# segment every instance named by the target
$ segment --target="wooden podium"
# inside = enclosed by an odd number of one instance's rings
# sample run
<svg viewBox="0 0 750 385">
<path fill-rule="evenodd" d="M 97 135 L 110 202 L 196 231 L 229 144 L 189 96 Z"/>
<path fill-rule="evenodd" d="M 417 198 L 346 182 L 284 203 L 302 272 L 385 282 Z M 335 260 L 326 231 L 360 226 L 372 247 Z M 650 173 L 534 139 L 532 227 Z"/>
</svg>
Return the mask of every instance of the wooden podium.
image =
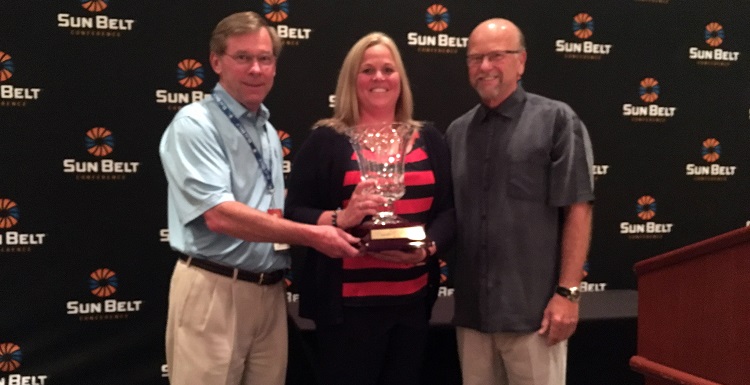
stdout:
<svg viewBox="0 0 750 385">
<path fill-rule="evenodd" d="M 630 359 L 630 368 L 644 375 L 646 385 L 694 384 L 699 385 L 750 385 L 750 227 L 745 227 L 639 262 L 635 266 L 638 283 L 638 326 L 637 355 Z"/>
</svg>

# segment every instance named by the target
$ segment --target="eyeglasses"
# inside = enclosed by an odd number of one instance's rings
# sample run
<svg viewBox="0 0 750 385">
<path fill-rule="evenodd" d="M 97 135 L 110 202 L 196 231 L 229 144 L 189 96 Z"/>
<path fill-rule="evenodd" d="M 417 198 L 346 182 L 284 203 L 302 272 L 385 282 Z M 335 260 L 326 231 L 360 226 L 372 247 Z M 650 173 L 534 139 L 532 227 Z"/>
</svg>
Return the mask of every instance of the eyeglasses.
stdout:
<svg viewBox="0 0 750 385">
<path fill-rule="evenodd" d="M 264 53 L 256 56 L 241 52 L 231 55 L 225 54 L 234 60 L 241 65 L 252 65 L 256 60 L 260 67 L 265 67 L 273 65 L 276 61 L 276 57 L 272 54 Z"/>
<path fill-rule="evenodd" d="M 491 64 L 498 64 L 504 60 L 508 55 L 512 54 L 516 54 L 522 52 L 522 50 L 500 50 L 482 54 L 477 54 L 467 55 L 466 59 L 467 65 L 472 66 L 478 66 L 482 64 L 485 57 L 488 59 Z"/>
</svg>

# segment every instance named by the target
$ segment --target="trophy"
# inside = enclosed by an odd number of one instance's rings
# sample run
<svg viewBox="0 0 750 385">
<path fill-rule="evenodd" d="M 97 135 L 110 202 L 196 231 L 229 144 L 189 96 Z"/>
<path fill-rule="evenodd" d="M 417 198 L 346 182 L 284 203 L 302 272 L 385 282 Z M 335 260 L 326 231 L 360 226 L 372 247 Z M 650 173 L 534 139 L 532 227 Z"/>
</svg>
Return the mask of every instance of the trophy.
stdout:
<svg viewBox="0 0 750 385">
<path fill-rule="evenodd" d="M 368 193 L 378 194 L 386 198 L 386 202 L 379 208 L 377 213 L 369 220 L 352 229 L 351 233 L 361 239 L 361 247 L 368 251 L 402 250 L 407 251 L 423 247 L 429 244 L 423 225 L 405 220 L 394 213 L 394 203 L 405 194 L 404 171 L 406 150 L 411 138 L 417 127 L 409 123 L 398 122 L 361 125 L 349 128 L 348 135 L 357 157 L 362 181 L 375 180 L 374 187 Z"/>
</svg>

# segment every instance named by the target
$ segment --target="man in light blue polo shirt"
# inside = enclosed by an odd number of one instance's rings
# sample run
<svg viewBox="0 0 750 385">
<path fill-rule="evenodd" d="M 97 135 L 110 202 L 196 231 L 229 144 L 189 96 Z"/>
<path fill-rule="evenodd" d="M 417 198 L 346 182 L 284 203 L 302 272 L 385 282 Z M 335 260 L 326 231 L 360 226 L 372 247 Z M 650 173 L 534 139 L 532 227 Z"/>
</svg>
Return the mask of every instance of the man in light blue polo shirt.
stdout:
<svg viewBox="0 0 750 385">
<path fill-rule="evenodd" d="M 289 266 L 288 243 L 294 243 L 315 248 L 327 255 L 338 257 L 354 257 L 358 250 L 351 246 L 357 239 L 334 227 L 299 224 L 282 218 L 284 195 L 281 145 L 276 131 L 268 121 L 269 111 L 262 103 L 272 86 L 281 42 L 274 30 L 258 15 L 250 11 L 229 15 L 216 26 L 210 42 L 210 63 L 220 79 L 211 96 L 189 105 L 179 111 L 163 135 L 160 145 L 160 155 L 168 183 L 168 216 L 171 247 L 182 254 L 175 267 L 170 287 L 166 342 L 167 362 L 171 384 L 245 384 L 282 385 L 285 381 L 287 354 L 286 306 L 283 273 Z"/>
</svg>

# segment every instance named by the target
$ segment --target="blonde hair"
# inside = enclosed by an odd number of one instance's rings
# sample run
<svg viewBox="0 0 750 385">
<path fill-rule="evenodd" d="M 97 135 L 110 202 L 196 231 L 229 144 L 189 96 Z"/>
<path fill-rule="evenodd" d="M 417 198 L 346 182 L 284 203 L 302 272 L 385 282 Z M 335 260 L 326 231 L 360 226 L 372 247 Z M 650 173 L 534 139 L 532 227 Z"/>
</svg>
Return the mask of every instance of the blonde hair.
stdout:
<svg viewBox="0 0 750 385">
<path fill-rule="evenodd" d="M 209 44 L 210 52 L 220 55 L 225 54 L 227 43 L 227 39 L 231 36 L 249 33 L 253 33 L 265 28 L 271 37 L 274 57 L 278 57 L 282 48 L 282 42 L 280 38 L 273 27 L 269 26 L 261 16 L 254 12 L 247 11 L 235 13 L 228 16 L 223 19 L 218 23 L 213 31 Z"/>
<path fill-rule="evenodd" d="M 343 133 L 350 127 L 357 125 L 360 119 L 359 112 L 359 102 L 357 98 L 357 78 L 364 54 L 367 49 L 376 45 L 382 45 L 389 49 L 393 57 L 395 66 L 401 81 L 401 93 L 396 103 L 395 120 L 421 126 L 422 124 L 412 119 L 413 109 L 413 98 L 405 68 L 399 51 L 394 41 L 388 36 L 381 32 L 372 32 L 358 40 L 347 53 L 339 73 L 335 95 L 334 117 L 320 120 L 312 127 L 330 126 L 338 132 Z"/>
</svg>

